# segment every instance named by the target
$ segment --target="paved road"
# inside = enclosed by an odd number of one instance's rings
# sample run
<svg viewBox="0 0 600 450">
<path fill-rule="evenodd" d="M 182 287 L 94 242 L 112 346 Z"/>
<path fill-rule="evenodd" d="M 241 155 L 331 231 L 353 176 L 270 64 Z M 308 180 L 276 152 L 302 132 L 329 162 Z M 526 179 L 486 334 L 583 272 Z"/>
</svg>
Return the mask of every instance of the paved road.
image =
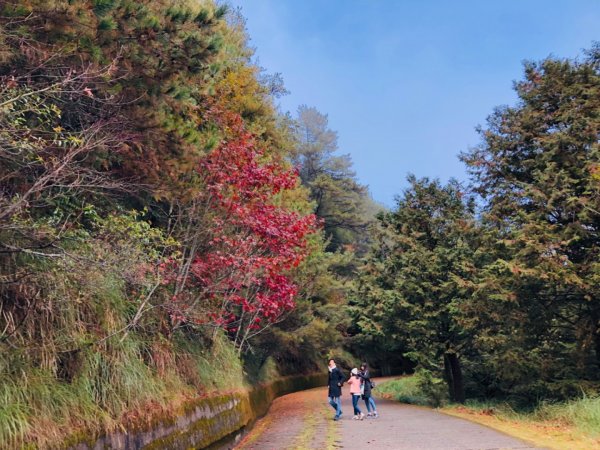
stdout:
<svg viewBox="0 0 600 450">
<path fill-rule="evenodd" d="M 480 425 L 423 408 L 401 404 L 392 401 L 377 399 L 379 418 L 360 421 L 352 420 L 352 408 L 350 395 L 343 395 L 343 418 L 337 422 L 332 420 L 334 411 L 326 402 L 326 388 L 317 388 L 284 396 L 275 400 L 266 417 L 260 420 L 251 432 L 235 449 L 240 450 L 328 449 L 361 449 L 367 447 L 371 449 L 414 450 L 536 449 L 527 443 Z M 361 409 L 365 404 L 361 401 Z"/>
</svg>

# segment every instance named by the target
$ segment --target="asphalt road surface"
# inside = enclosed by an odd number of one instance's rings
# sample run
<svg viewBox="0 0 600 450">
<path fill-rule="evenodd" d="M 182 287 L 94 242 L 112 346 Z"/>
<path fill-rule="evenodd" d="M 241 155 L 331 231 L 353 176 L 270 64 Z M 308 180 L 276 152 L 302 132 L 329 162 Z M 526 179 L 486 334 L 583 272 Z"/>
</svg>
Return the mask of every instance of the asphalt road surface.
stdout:
<svg viewBox="0 0 600 450">
<path fill-rule="evenodd" d="M 376 399 L 379 418 L 366 418 L 361 421 L 353 420 L 351 397 L 346 391 L 343 396 L 343 415 L 340 421 L 333 421 L 334 411 L 327 402 L 327 388 L 317 388 L 286 395 L 275 400 L 268 413 L 235 448 L 239 450 L 330 449 L 375 449 L 414 450 L 537 449 L 530 444 L 481 425 L 440 413 L 430 409 L 407 405 L 388 400 Z M 359 406 L 365 413 L 364 403 L 361 399 Z"/>
</svg>

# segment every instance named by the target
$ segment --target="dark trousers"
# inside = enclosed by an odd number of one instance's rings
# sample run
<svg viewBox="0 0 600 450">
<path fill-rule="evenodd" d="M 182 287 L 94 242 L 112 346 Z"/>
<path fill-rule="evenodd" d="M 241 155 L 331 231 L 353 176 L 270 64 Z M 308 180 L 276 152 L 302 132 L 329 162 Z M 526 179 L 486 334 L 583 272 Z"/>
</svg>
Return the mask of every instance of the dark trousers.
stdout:
<svg viewBox="0 0 600 450">
<path fill-rule="evenodd" d="M 358 406 L 358 403 L 360 399 L 360 394 L 353 394 L 352 397 L 353 406 L 354 410 L 354 415 L 358 415 L 363 414 Z"/>
</svg>

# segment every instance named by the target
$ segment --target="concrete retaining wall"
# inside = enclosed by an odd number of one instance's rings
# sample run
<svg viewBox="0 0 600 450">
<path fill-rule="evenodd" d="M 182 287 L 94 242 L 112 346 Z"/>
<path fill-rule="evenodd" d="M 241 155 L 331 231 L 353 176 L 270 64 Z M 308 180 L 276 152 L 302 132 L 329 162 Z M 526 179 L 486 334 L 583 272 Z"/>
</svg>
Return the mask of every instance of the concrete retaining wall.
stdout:
<svg viewBox="0 0 600 450">
<path fill-rule="evenodd" d="M 147 426 L 90 439 L 81 439 L 74 443 L 66 444 L 65 448 L 72 450 L 114 450 L 118 449 L 177 450 L 202 449 L 229 437 L 240 434 L 258 418 L 266 414 L 272 402 L 276 397 L 301 390 L 326 385 L 327 374 L 316 374 L 314 375 L 287 377 L 266 385 L 258 386 L 250 391 L 200 398 L 189 403 L 176 418 L 162 421 L 158 420 Z"/>
</svg>

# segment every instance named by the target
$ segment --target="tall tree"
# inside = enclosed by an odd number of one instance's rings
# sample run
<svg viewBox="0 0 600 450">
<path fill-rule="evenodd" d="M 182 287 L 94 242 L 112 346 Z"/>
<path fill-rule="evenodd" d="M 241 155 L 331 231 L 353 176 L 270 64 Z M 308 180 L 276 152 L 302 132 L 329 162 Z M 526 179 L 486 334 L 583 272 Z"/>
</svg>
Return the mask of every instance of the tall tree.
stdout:
<svg viewBox="0 0 600 450">
<path fill-rule="evenodd" d="M 481 130 L 482 144 L 462 155 L 473 177 L 474 188 L 485 200 L 484 221 L 494 237 L 489 244 L 495 258 L 484 266 L 471 307 L 474 328 L 478 329 L 479 342 L 490 357 L 489 363 L 500 367 L 510 360 L 515 369 L 512 375 L 504 377 L 504 392 L 521 385 L 525 391 L 535 383 L 546 383 L 549 389 L 555 380 L 597 378 L 600 361 L 600 187 L 597 174 L 600 164 L 600 48 L 596 45 L 582 61 L 547 59 L 539 63 L 525 64 L 525 78 L 514 85 L 520 100 L 516 106 L 499 108 L 489 117 L 487 127 Z M 521 348 L 524 352 L 517 358 L 511 348 Z"/>
<path fill-rule="evenodd" d="M 172 313 L 177 320 L 211 326 L 224 327 L 230 334 L 240 352 L 248 347 L 250 339 L 261 332 L 293 307 L 298 290 L 291 277 L 292 272 L 308 255 L 307 237 L 317 231 L 314 214 L 303 215 L 278 204 L 278 194 L 295 188 L 298 180 L 296 173 L 281 161 L 273 160 L 265 162 L 265 151 L 257 147 L 252 134 L 240 130 L 240 136 L 218 147 L 204 159 L 198 170 L 204 185 L 204 192 L 198 200 L 198 209 L 202 210 L 203 227 L 196 236 L 196 248 L 177 273 L 176 284 L 181 288 L 176 292 Z"/>
<path fill-rule="evenodd" d="M 381 231 L 372 255 L 362 273 L 352 305 L 358 333 L 373 337 L 389 349 L 394 347 L 420 366 L 443 373 L 453 400 L 462 402 L 465 398 L 461 362 L 469 337 L 460 322 L 460 305 L 467 301 L 462 279 L 472 277 L 475 228 L 472 202 L 466 202 L 462 189 L 454 180 L 444 187 L 438 181 L 420 180 L 411 175 L 408 180 L 410 185 L 399 199 L 395 209 L 380 216 Z"/>
<path fill-rule="evenodd" d="M 365 231 L 371 222 L 374 208 L 366 187 L 357 182 L 349 155 L 335 155 L 338 149 L 337 133 L 328 128 L 328 117 L 312 107 L 302 106 L 298 109 L 296 133 L 297 146 L 292 152 L 292 160 L 298 167 L 303 184 L 309 188 L 311 198 L 315 203 L 315 214 L 324 221 L 325 232 L 330 241 L 329 250 L 335 250 L 347 246 L 362 253 L 366 250 Z"/>
</svg>

